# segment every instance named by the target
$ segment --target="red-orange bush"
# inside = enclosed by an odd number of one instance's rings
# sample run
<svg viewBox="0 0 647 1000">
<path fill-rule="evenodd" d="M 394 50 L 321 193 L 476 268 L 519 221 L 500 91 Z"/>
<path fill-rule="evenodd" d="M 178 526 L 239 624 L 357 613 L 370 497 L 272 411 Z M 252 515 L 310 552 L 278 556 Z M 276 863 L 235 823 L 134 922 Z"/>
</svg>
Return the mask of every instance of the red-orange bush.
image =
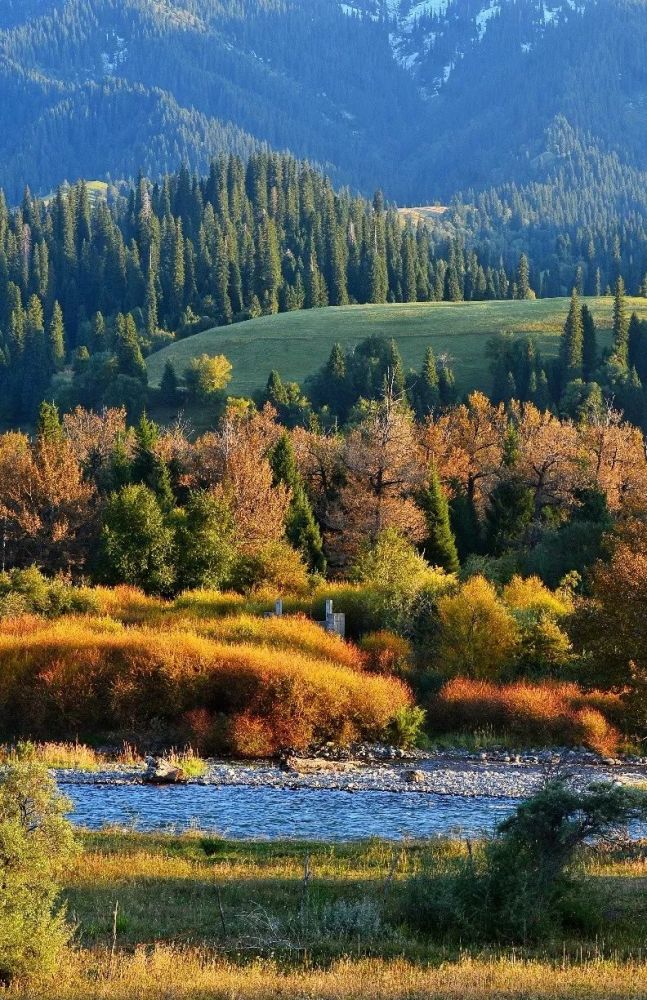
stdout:
<svg viewBox="0 0 647 1000">
<path fill-rule="evenodd" d="M 0 634 L 0 725 L 6 734 L 53 738 L 87 737 L 109 732 L 141 736 L 153 727 L 176 737 L 179 731 L 199 733 L 204 750 L 229 750 L 244 755 L 257 755 L 261 746 L 271 753 L 285 746 L 304 748 L 317 740 L 382 737 L 396 710 L 412 703 L 409 689 L 397 679 L 371 676 L 351 667 L 289 649 L 220 643 L 188 632 L 102 626 L 101 622 L 84 619 L 63 619 L 54 624 L 40 623 L 28 634 Z"/>
<path fill-rule="evenodd" d="M 448 682 L 428 706 L 428 719 L 432 731 L 449 732 L 491 726 L 495 731 L 508 733 L 521 742 L 542 744 L 559 743 L 574 745 L 583 744 L 607 755 L 616 751 L 620 733 L 608 722 L 608 717 L 618 717 L 620 700 L 617 695 L 596 691 L 586 694 L 574 683 L 546 682 L 535 685 L 525 681 L 501 685 L 490 682 L 457 678 Z"/>
<path fill-rule="evenodd" d="M 364 656 L 364 662 L 366 669 L 373 673 L 382 674 L 392 674 L 403 673 L 410 664 L 412 655 L 412 648 L 410 643 L 405 639 L 387 630 L 381 630 L 367 634 L 360 640 L 359 646 Z"/>
</svg>

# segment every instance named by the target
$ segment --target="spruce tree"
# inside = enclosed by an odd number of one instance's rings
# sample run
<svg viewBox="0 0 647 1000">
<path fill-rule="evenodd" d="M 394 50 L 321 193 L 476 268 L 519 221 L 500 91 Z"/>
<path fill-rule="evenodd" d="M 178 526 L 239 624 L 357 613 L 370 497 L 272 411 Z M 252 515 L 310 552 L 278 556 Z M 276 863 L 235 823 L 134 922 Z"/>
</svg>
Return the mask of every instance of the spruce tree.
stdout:
<svg viewBox="0 0 647 1000">
<path fill-rule="evenodd" d="M 622 277 L 618 277 L 615 285 L 613 319 L 614 352 L 618 361 L 624 368 L 628 365 L 628 345 L 629 319 L 627 314 L 624 282 Z"/>
<path fill-rule="evenodd" d="M 583 324 L 581 307 L 577 290 L 573 288 L 569 311 L 561 338 L 560 349 L 560 359 L 562 378 L 562 385 L 581 377 L 583 361 Z"/>
<path fill-rule="evenodd" d="M 451 530 L 448 501 L 441 484 L 435 465 L 431 464 L 428 485 L 421 495 L 418 502 L 425 516 L 426 528 L 424 551 L 427 560 L 433 565 L 441 567 L 448 572 L 455 573 L 459 570 L 459 560 L 455 540 Z"/>
<path fill-rule="evenodd" d="M 291 492 L 291 498 L 285 521 L 285 530 L 287 539 L 296 549 L 302 553 L 312 571 L 325 574 L 326 565 L 321 534 L 313 513 L 312 507 L 306 493 L 301 475 L 298 470 L 293 447 L 288 434 L 284 432 L 273 449 L 270 460 L 275 483 L 282 483 L 288 486 Z"/>
</svg>

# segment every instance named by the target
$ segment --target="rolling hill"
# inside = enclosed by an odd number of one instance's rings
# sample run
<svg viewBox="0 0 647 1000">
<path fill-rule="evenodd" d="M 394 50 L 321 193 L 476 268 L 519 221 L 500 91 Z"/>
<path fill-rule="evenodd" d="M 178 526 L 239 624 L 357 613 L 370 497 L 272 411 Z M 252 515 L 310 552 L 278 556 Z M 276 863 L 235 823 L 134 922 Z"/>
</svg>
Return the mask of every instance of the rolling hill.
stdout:
<svg viewBox="0 0 647 1000">
<path fill-rule="evenodd" d="M 232 362 L 234 370 L 230 391 L 234 394 L 248 395 L 264 387 L 271 369 L 276 369 L 284 379 L 302 382 L 325 362 L 334 343 L 338 342 L 347 349 L 372 334 L 395 339 L 407 366 L 419 368 L 427 346 L 431 345 L 437 355 L 448 353 L 454 368 L 459 391 L 466 392 L 475 388 L 489 389 L 490 380 L 485 350 L 489 338 L 502 331 L 535 335 L 542 353 L 547 357 L 555 356 L 568 305 L 568 299 L 557 298 L 523 302 L 511 301 L 367 305 L 308 310 L 263 317 L 240 324 L 208 330 L 179 341 L 150 356 L 147 360 L 150 384 L 159 384 L 167 359 L 173 363 L 178 374 L 182 373 L 192 358 L 204 354 L 223 354 Z M 600 332 L 600 344 L 605 347 L 610 339 L 613 299 L 603 297 L 586 299 L 593 313 Z M 647 319 L 647 298 L 628 299 L 628 308 Z"/>
</svg>

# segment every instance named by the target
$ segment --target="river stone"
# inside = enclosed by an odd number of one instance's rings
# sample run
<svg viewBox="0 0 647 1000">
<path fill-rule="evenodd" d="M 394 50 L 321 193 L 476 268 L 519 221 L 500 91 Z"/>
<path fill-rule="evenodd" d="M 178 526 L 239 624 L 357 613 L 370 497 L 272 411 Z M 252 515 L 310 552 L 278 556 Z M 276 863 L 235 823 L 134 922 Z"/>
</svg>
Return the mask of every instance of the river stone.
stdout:
<svg viewBox="0 0 647 1000">
<path fill-rule="evenodd" d="M 414 769 L 406 772 L 404 776 L 404 780 L 408 783 L 413 784 L 420 784 L 426 782 L 426 776 L 423 771 L 418 769 Z"/>
<path fill-rule="evenodd" d="M 153 757 L 146 757 L 146 770 L 143 777 L 143 781 L 148 784 L 162 785 L 183 783 L 187 780 L 184 771 L 179 767 L 175 766 L 164 760 Z"/>
<path fill-rule="evenodd" d="M 330 761 L 319 758 L 301 758 L 294 756 L 287 756 L 283 763 L 283 767 L 288 771 L 304 775 L 325 772 L 348 772 L 356 770 L 357 766 L 354 762 L 348 761 Z"/>
</svg>

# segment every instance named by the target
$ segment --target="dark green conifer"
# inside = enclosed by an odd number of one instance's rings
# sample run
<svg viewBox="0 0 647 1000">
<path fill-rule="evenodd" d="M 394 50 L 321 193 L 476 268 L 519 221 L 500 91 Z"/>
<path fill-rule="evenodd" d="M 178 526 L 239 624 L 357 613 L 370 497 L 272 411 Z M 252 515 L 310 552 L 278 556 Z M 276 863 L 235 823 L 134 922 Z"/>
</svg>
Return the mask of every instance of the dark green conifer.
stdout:
<svg viewBox="0 0 647 1000">
<path fill-rule="evenodd" d="M 420 496 L 418 502 L 425 516 L 426 530 L 424 545 L 424 552 L 428 562 L 444 569 L 448 572 L 455 573 L 459 570 L 459 560 L 455 541 L 450 524 L 448 501 L 439 478 L 436 467 L 431 464 L 427 486 Z"/>
</svg>

